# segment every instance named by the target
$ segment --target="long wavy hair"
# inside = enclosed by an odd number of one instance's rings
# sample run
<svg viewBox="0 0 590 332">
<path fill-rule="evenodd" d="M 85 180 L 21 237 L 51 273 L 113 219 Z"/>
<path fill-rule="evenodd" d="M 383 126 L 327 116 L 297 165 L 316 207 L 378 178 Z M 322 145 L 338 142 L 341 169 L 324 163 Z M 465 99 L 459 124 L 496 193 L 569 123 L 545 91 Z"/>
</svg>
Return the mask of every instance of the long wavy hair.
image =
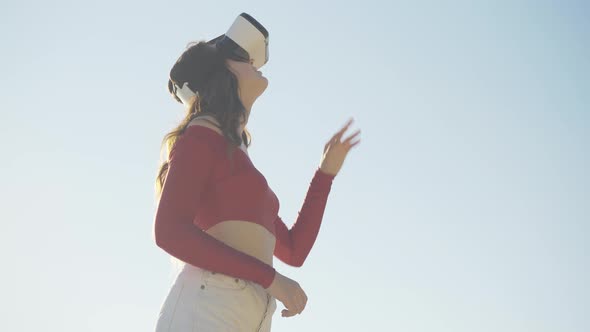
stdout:
<svg viewBox="0 0 590 332">
<path fill-rule="evenodd" d="M 182 121 L 170 132 L 164 136 L 160 149 L 160 156 L 165 145 L 167 152 L 158 170 L 155 187 L 157 197 L 160 197 L 169 165 L 169 154 L 178 138 L 182 135 L 192 120 L 199 116 L 208 115 L 216 119 L 224 136 L 229 142 L 227 154 L 233 168 L 233 151 L 244 143 L 248 147 L 251 143 L 251 135 L 245 127 L 241 137 L 236 133 L 241 121 L 245 121 L 246 110 L 239 97 L 238 90 L 238 80 L 234 73 L 230 71 L 226 64 L 225 60 L 230 59 L 238 61 L 243 61 L 220 52 L 214 45 L 209 44 L 205 41 L 190 42 L 170 71 L 168 83 L 168 91 L 176 101 L 183 103 L 174 92 L 174 84 L 181 88 L 186 81 L 192 90 L 197 92 L 197 96 L 191 100 L 190 104 L 186 108 L 186 114 Z"/>
<path fill-rule="evenodd" d="M 228 54 L 221 53 L 214 45 L 209 44 L 205 41 L 189 42 L 185 50 L 177 60 L 170 71 L 168 83 L 168 91 L 176 101 L 183 103 L 175 93 L 174 84 L 181 88 L 186 81 L 196 95 L 185 108 L 185 115 L 181 122 L 170 132 L 165 135 L 160 146 L 160 160 L 161 164 L 157 172 L 155 187 L 156 199 L 160 198 L 168 171 L 170 152 L 177 140 L 184 132 L 192 120 L 200 116 L 207 115 L 216 119 L 225 138 L 229 141 L 227 152 L 231 165 L 231 169 L 233 173 L 233 151 L 244 143 L 248 147 L 251 143 L 251 135 L 245 127 L 240 138 L 237 132 L 240 122 L 245 121 L 246 110 L 239 97 L 238 86 L 238 80 L 234 73 L 229 70 L 226 63 L 226 59 L 245 61 Z M 171 258 L 174 273 L 178 273 L 185 263 L 172 255 Z M 167 150 L 164 160 L 162 157 L 164 146 Z"/>
</svg>

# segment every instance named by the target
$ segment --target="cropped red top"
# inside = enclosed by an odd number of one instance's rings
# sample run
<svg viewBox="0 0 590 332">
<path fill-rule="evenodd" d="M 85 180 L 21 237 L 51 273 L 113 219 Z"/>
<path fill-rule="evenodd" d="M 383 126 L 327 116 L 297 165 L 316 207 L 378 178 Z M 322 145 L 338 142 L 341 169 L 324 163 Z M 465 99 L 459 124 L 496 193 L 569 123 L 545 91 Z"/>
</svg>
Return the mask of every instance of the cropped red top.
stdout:
<svg viewBox="0 0 590 332">
<path fill-rule="evenodd" d="M 230 161 L 226 156 L 227 139 L 213 129 L 199 125 L 192 125 L 178 138 L 170 152 L 168 170 L 157 207 L 153 227 L 156 244 L 171 255 L 189 264 L 235 277 L 253 281 L 266 288 L 273 282 L 276 270 L 271 266 L 253 256 L 237 250 L 203 231 L 224 220 L 242 220 L 260 224 L 276 236 L 274 255 L 288 265 L 301 266 L 312 248 L 318 233 L 333 180 L 335 176 L 324 172 L 318 167 L 310 183 L 306 196 L 295 223 L 290 230 L 278 215 L 280 203 L 264 177 L 255 167 L 247 154 L 239 148 L 233 153 L 234 173 L 230 174 Z"/>
</svg>

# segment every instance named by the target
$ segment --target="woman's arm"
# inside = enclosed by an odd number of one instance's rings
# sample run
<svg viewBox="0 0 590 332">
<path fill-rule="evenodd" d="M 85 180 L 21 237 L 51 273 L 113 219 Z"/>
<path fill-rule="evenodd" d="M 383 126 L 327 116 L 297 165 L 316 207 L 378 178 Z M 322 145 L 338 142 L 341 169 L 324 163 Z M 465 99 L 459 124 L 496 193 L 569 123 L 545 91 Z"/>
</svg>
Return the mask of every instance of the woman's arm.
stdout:
<svg viewBox="0 0 590 332">
<path fill-rule="evenodd" d="M 157 208 L 153 228 L 156 244 L 169 254 L 189 264 L 228 275 L 253 281 L 265 288 L 270 286 L 274 278 L 276 271 L 273 267 L 254 257 L 233 248 L 208 234 L 193 224 L 194 217 L 199 208 L 202 193 L 215 165 L 216 158 L 209 144 L 205 138 L 184 134 L 179 137 L 171 151 L 168 171 Z"/>
<path fill-rule="evenodd" d="M 298 218 L 290 230 L 278 215 L 275 220 L 275 228 L 276 242 L 274 255 L 282 261 L 287 264 L 298 267 L 302 266 L 312 247 L 317 237 L 319 231 L 328 197 L 331 187 L 335 175 L 326 173 L 318 167 L 310 183 L 303 205 L 298 214 Z"/>
</svg>

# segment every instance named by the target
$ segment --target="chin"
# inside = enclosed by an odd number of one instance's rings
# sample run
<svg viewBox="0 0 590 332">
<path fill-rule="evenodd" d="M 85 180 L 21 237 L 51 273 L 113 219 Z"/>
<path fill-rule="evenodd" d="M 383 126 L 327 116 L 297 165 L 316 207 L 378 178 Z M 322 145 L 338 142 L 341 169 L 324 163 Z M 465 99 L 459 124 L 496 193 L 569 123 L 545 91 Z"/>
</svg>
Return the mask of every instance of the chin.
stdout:
<svg viewBox="0 0 590 332">
<path fill-rule="evenodd" d="M 268 86 L 268 79 L 266 77 L 262 77 L 262 78 L 259 83 L 261 93 L 265 91 Z"/>
</svg>

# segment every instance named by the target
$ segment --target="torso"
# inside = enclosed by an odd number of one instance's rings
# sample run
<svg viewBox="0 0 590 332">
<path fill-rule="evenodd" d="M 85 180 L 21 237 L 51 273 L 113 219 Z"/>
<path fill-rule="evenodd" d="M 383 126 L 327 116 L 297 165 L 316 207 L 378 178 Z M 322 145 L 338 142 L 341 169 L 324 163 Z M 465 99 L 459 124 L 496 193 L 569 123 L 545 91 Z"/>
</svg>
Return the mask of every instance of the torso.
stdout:
<svg viewBox="0 0 590 332">
<path fill-rule="evenodd" d="M 226 220 L 218 223 L 206 230 L 205 232 L 228 245 L 247 254 L 255 257 L 269 265 L 272 266 L 275 243 L 275 236 L 263 226 L 249 221 L 237 220 Z M 197 119 L 193 119 L 188 126 L 197 125 L 205 126 L 214 130 L 222 136 L 221 129 L 210 122 L 218 123 L 215 119 L 209 116 L 201 116 Z M 241 149 L 248 155 L 246 146 L 242 143 Z"/>
</svg>

